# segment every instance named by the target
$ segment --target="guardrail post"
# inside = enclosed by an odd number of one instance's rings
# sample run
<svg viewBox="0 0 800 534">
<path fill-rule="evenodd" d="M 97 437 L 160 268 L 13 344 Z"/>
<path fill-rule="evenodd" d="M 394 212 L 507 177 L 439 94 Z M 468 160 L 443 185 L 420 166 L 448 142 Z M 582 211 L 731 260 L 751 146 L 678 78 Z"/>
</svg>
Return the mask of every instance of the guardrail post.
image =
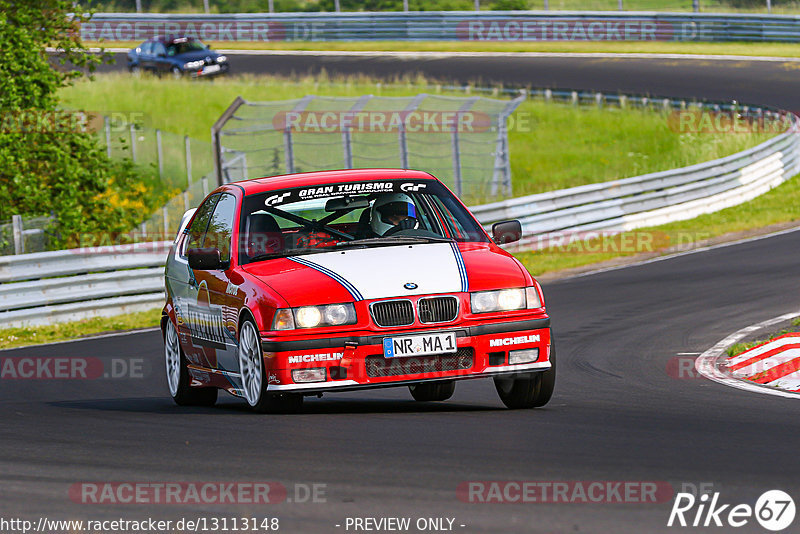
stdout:
<svg viewBox="0 0 800 534">
<path fill-rule="evenodd" d="M 156 143 L 157 153 L 158 167 L 159 177 L 163 179 L 163 160 L 162 137 L 160 129 L 156 129 Z"/>
<path fill-rule="evenodd" d="M 666 98 L 662 101 L 663 110 L 665 113 L 669 112 L 670 108 L 671 108 L 671 103 L 670 99 Z"/>
<path fill-rule="evenodd" d="M 12 227 L 15 256 L 16 255 L 25 253 L 24 252 L 23 223 L 21 215 L 12 215 Z"/>
<path fill-rule="evenodd" d="M 619 100 L 619 106 L 621 109 L 625 109 L 627 106 L 627 96 L 625 95 L 620 95 Z"/>
<path fill-rule="evenodd" d="M 137 158 L 136 157 L 136 137 L 135 126 L 132 122 L 129 126 L 130 134 L 131 156 L 132 161 L 135 163 Z"/>
<path fill-rule="evenodd" d="M 111 135 L 110 120 L 108 116 L 104 116 L 104 126 L 106 145 L 106 154 L 108 158 L 111 158 Z"/>
<path fill-rule="evenodd" d="M 572 91 L 571 94 L 571 103 L 574 105 L 578 105 L 578 95 L 577 91 Z"/>
<path fill-rule="evenodd" d="M 549 103 L 550 102 L 552 101 L 552 90 L 550 89 L 545 89 L 544 94 L 545 101 Z"/>
<path fill-rule="evenodd" d="M 603 104 L 603 95 L 600 91 L 595 94 L 595 99 L 597 107 L 601 108 Z"/>
<path fill-rule="evenodd" d="M 185 151 L 185 155 L 187 178 L 187 183 L 188 187 L 191 187 L 192 181 L 192 172 L 191 149 L 191 145 L 190 138 L 185 135 L 184 137 Z"/>
</svg>

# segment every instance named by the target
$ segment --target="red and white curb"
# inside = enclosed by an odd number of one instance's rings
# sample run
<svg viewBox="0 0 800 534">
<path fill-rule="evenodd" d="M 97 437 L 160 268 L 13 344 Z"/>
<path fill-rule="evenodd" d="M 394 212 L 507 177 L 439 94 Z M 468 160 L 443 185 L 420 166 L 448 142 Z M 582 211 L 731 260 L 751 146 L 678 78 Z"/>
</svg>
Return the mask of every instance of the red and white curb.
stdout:
<svg viewBox="0 0 800 534">
<path fill-rule="evenodd" d="M 695 362 L 695 367 L 699 374 L 713 381 L 736 388 L 759 393 L 791 398 L 800 398 L 800 333 L 785 335 L 751 349 L 732 358 L 727 357 L 726 349 L 751 334 L 773 325 L 782 323 L 800 316 L 800 311 L 779 316 L 744 328 L 728 336 L 699 356 Z"/>
<path fill-rule="evenodd" d="M 779 337 L 743 352 L 736 356 L 726 359 L 727 369 L 733 377 L 746 380 L 769 387 L 800 393 L 800 333 L 791 333 Z"/>
</svg>

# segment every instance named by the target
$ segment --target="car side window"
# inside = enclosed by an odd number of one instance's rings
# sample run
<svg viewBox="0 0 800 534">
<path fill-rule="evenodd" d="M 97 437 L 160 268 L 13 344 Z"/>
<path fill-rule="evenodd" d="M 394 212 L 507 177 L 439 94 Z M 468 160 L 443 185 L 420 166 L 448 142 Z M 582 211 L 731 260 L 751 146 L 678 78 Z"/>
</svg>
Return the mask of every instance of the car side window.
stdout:
<svg viewBox="0 0 800 534">
<path fill-rule="evenodd" d="M 220 195 L 216 194 L 205 200 L 198 209 L 192 222 L 188 228 L 188 238 L 185 250 L 202 247 L 203 240 L 211 218 L 212 213 Z"/>
<path fill-rule="evenodd" d="M 140 54 L 143 55 L 150 55 L 151 53 L 151 41 L 147 41 L 140 45 Z"/>
<path fill-rule="evenodd" d="M 223 262 L 230 260 L 232 232 L 237 203 L 236 198 L 230 194 L 223 193 L 220 196 L 215 208 L 203 241 L 203 247 L 217 247 L 220 251 L 220 257 Z"/>
<path fill-rule="evenodd" d="M 153 42 L 153 49 L 152 54 L 156 56 L 165 55 L 166 55 L 166 50 L 163 44 L 159 42 L 155 42 L 154 44 Z"/>
</svg>

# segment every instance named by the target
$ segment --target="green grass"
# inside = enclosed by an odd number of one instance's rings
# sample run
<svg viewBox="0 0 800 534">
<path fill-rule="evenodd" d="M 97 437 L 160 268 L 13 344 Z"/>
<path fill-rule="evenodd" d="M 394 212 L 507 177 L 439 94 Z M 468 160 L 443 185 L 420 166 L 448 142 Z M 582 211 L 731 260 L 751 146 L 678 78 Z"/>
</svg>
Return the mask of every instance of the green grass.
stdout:
<svg viewBox="0 0 800 534">
<path fill-rule="evenodd" d="M 494 52 L 503 53 L 526 52 L 581 53 L 639 53 L 662 54 L 688 54 L 800 58 L 800 48 L 795 43 L 747 43 L 743 42 L 721 43 L 658 41 L 636 42 L 587 42 L 565 41 L 534 42 L 460 41 L 377 41 L 347 42 L 327 41 L 323 43 L 308 41 L 276 41 L 272 42 L 209 42 L 215 49 L 244 50 L 355 51 L 447 52 Z M 101 46 L 107 48 L 132 48 L 140 42 L 103 41 L 105 42 L 86 42 L 87 46 Z"/>
<path fill-rule="evenodd" d="M 735 357 L 745 351 L 788 333 L 798 332 L 797 328 L 788 328 L 775 333 L 771 334 L 766 338 L 755 341 L 737 343 L 728 348 L 726 352 L 727 352 L 729 358 Z M 794 327 L 800 326 L 800 318 L 795 318 L 791 324 Z"/>
<path fill-rule="evenodd" d="M 69 340 L 104 333 L 155 327 L 159 325 L 162 310 L 158 308 L 153 310 L 110 317 L 101 317 L 77 321 L 44 326 L 13 328 L 6 328 L 0 329 L 0 349 L 4 349 Z"/>
<path fill-rule="evenodd" d="M 583 107 L 529 100 L 520 105 L 512 118 L 514 125 L 509 134 L 514 196 L 518 196 L 605 181 L 689 165 L 717 158 L 743 150 L 767 139 L 764 134 L 679 134 L 669 128 L 666 115 L 651 110 Z M 434 93 L 441 90 L 424 79 L 400 80 L 393 84 L 379 83 L 367 78 L 329 78 L 325 76 L 297 80 L 272 77 L 234 77 L 216 80 L 212 83 L 198 83 L 185 80 L 159 79 L 147 76 L 136 78 L 125 73 L 97 76 L 96 81 L 84 81 L 63 90 L 60 95 L 66 107 L 127 114 L 139 113 L 148 126 L 204 140 L 210 140 L 210 127 L 237 96 L 253 101 L 293 99 L 306 94 L 338 96 L 357 96 L 365 94 L 380 96 L 407 96 L 423 92 Z M 470 205 L 494 198 L 464 198 Z M 183 164 L 177 152 L 172 158 L 181 169 Z M 201 175 L 201 169 L 195 168 L 195 176 Z"/>
</svg>

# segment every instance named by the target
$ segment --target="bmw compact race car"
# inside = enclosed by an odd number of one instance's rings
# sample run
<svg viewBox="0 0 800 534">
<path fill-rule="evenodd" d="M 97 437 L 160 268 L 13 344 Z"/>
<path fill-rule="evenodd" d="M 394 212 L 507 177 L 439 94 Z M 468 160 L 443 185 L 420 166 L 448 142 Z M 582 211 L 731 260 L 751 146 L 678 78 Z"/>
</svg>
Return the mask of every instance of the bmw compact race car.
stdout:
<svg viewBox="0 0 800 534">
<path fill-rule="evenodd" d="M 444 401 L 453 395 L 456 380 L 492 377 L 501 400 L 508 408 L 533 408 L 548 403 L 555 384 L 555 352 L 541 288 L 517 259 L 497 245 L 521 238 L 519 221 L 495 223 L 491 238 L 453 193 L 434 177 L 419 171 L 371 169 L 302 173 L 225 184 L 209 195 L 196 210 L 187 211 L 168 258 L 165 272 L 166 300 L 161 323 L 165 344 L 166 373 L 170 393 L 178 405 L 213 405 L 219 388 L 244 399 L 257 411 L 297 411 L 306 395 L 405 385 L 417 401 Z"/>
</svg>

